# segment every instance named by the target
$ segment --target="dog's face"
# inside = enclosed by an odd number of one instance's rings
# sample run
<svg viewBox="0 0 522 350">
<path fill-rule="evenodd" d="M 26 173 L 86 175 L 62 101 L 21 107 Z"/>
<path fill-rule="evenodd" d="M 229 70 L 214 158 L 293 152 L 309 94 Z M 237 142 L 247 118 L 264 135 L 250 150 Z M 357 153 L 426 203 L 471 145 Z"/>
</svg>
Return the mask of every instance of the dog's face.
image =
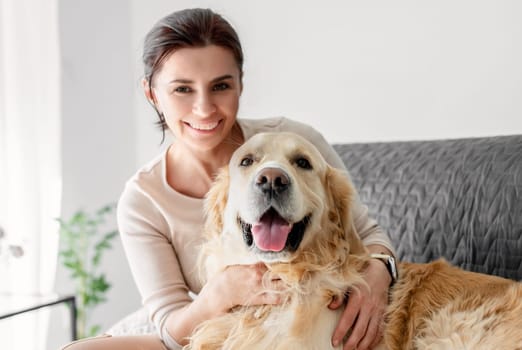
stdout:
<svg viewBox="0 0 522 350">
<path fill-rule="evenodd" d="M 261 134 L 254 137 L 233 155 L 229 167 L 231 180 L 229 194 L 227 214 L 236 217 L 237 223 L 241 227 L 243 240 L 262 260 L 287 260 L 298 250 L 310 226 L 317 224 L 327 197 L 321 182 L 325 177 L 327 166 L 319 152 L 304 139 L 286 134 Z"/>
<path fill-rule="evenodd" d="M 311 249 L 313 245 L 328 246 L 336 246 L 351 224 L 349 209 L 352 193 L 352 189 L 346 175 L 329 166 L 316 148 L 304 138 L 292 133 L 262 133 L 251 138 L 236 151 L 231 159 L 227 170 L 219 176 L 216 184 L 209 193 L 207 205 L 210 221 L 208 227 L 225 240 L 239 263 L 250 263 L 254 260 L 268 262 L 286 262 L 294 260 L 303 250 Z M 317 252 L 317 246 L 312 249 Z"/>
</svg>

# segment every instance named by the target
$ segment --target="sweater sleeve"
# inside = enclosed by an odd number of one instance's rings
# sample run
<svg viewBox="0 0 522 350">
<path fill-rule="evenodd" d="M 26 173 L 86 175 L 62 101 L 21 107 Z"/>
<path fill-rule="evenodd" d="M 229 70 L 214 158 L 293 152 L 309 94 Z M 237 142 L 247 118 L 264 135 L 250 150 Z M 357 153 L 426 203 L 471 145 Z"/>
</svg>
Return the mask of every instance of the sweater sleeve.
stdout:
<svg viewBox="0 0 522 350">
<path fill-rule="evenodd" d="M 168 228 L 165 219 L 151 198 L 131 180 L 127 184 L 119 200 L 117 213 L 118 225 L 125 253 L 133 276 L 142 298 L 142 302 L 148 310 L 150 318 L 158 331 L 160 337 L 169 349 L 182 349 L 167 332 L 165 325 L 166 318 L 171 312 L 184 306 L 191 301 L 186 283 L 181 270 L 177 255 L 167 234 Z"/>
<path fill-rule="evenodd" d="M 382 228 L 378 225 L 376 221 L 368 215 L 368 207 L 361 202 L 357 192 L 354 200 L 353 211 L 354 225 L 365 246 L 376 244 L 384 246 L 395 255 L 395 251 L 389 238 Z M 294 132 L 304 137 L 314 144 L 325 159 L 327 163 L 336 168 L 343 170 L 346 174 L 349 180 L 351 181 L 349 173 L 340 157 L 333 148 L 319 132 L 309 125 L 294 121 L 286 118 L 281 118 L 280 131 L 289 131 Z"/>
</svg>

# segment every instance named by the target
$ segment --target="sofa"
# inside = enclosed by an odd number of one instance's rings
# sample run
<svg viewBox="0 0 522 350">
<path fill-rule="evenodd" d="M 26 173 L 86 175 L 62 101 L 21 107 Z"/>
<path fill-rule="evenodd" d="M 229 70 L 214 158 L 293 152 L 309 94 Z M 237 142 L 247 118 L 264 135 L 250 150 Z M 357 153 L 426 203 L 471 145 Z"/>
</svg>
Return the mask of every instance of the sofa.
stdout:
<svg viewBox="0 0 522 350">
<path fill-rule="evenodd" d="M 522 135 L 503 136 L 446 140 L 342 144 L 333 145 L 347 167 L 363 203 L 367 205 L 370 213 L 390 236 L 399 260 L 414 262 L 427 262 L 442 257 L 453 264 L 472 271 L 496 275 L 522 281 Z"/>
<path fill-rule="evenodd" d="M 333 146 L 344 162 L 363 202 L 368 206 L 370 214 L 390 236 L 399 260 L 414 262 L 426 262 L 442 257 L 454 264 L 468 270 L 496 275 L 516 280 L 522 280 L 522 135 L 493 137 L 426 141 L 333 144 Z M 145 309 L 141 309 L 113 326 L 107 333 L 115 335 L 148 333 L 154 331 L 154 326 L 149 322 Z"/>
</svg>

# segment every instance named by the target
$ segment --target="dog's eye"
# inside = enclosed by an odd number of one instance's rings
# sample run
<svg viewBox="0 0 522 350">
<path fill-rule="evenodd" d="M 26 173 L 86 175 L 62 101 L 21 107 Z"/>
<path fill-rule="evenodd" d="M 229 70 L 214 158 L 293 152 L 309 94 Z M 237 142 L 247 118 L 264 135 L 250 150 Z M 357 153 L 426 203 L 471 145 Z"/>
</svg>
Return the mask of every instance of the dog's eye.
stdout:
<svg viewBox="0 0 522 350">
<path fill-rule="evenodd" d="M 253 158 L 249 156 L 243 158 L 240 163 L 240 166 L 247 167 L 253 164 Z"/>
<path fill-rule="evenodd" d="M 297 166 L 303 169 L 307 169 L 308 170 L 312 169 L 312 165 L 310 163 L 308 159 L 301 157 L 299 158 L 297 158 L 295 162 Z"/>
</svg>

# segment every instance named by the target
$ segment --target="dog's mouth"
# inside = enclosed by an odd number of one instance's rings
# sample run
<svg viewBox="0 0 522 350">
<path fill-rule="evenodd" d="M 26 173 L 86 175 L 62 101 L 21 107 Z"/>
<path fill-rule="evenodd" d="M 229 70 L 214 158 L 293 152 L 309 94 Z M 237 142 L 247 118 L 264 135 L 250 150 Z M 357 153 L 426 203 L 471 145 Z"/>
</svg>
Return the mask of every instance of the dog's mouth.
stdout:
<svg viewBox="0 0 522 350">
<path fill-rule="evenodd" d="M 258 222 L 251 224 L 245 222 L 239 217 L 237 218 L 242 229 L 244 242 L 249 246 L 255 245 L 259 250 L 266 252 L 280 252 L 286 249 L 290 251 L 296 251 L 302 241 L 307 226 L 310 221 L 311 215 L 307 215 L 300 221 L 292 224 L 287 221 L 272 207 L 261 216 Z"/>
</svg>

